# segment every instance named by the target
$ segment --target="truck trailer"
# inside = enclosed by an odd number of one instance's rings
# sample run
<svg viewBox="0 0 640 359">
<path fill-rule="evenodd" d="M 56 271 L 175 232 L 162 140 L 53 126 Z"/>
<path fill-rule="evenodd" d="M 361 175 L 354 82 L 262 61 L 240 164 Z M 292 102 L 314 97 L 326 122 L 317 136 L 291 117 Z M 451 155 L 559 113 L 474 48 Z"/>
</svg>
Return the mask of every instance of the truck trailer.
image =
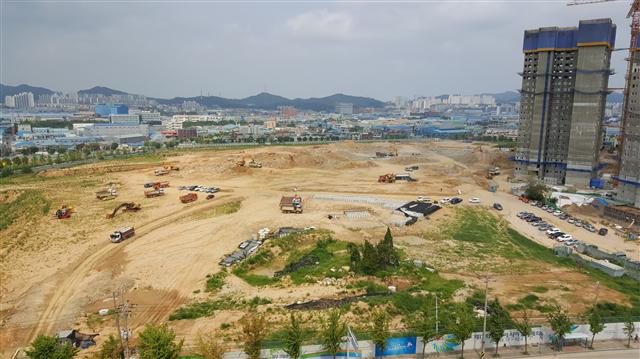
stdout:
<svg viewBox="0 0 640 359">
<path fill-rule="evenodd" d="M 118 243 L 131 237 L 135 235 L 135 231 L 133 227 L 125 227 L 115 231 L 110 235 L 110 239 L 112 243 Z"/>
<path fill-rule="evenodd" d="M 303 213 L 302 202 L 302 198 L 297 195 L 291 197 L 283 196 L 280 201 L 280 208 L 283 213 Z"/>
</svg>

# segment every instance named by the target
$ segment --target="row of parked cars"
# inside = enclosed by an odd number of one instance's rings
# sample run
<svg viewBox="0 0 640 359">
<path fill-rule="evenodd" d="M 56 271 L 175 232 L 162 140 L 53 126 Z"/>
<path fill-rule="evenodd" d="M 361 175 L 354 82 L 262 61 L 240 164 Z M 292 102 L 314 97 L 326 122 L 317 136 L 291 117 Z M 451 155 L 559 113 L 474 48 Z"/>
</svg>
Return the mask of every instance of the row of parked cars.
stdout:
<svg viewBox="0 0 640 359">
<path fill-rule="evenodd" d="M 463 202 L 463 199 L 456 197 L 450 198 L 446 197 L 439 200 L 440 205 L 441 204 L 457 204 Z M 437 199 L 435 201 L 428 197 L 424 196 L 418 196 L 416 200 L 417 202 L 428 203 L 438 203 Z"/>
<path fill-rule="evenodd" d="M 530 201 L 529 204 L 536 207 L 540 208 L 545 211 L 552 214 L 562 220 L 564 220 L 571 224 L 575 225 L 576 227 L 583 228 L 590 232 L 596 232 L 603 236 L 607 234 L 608 230 L 605 228 L 598 229 L 590 223 L 580 220 L 550 206 L 545 205 L 543 202 Z"/>
<path fill-rule="evenodd" d="M 183 190 L 200 192 L 209 193 L 216 193 L 220 191 L 221 190 L 217 187 L 211 187 L 195 185 L 190 185 L 192 186 L 178 186 L 178 190 Z"/>
<path fill-rule="evenodd" d="M 538 228 L 539 231 L 543 231 L 548 237 L 556 240 L 561 243 L 563 243 L 568 246 L 574 246 L 580 242 L 572 237 L 571 235 L 563 232 L 558 228 L 546 222 L 540 217 L 533 213 L 527 212 L 518 212 L 517 217 L 527 222 L 533 226 Z"/>
</svg>

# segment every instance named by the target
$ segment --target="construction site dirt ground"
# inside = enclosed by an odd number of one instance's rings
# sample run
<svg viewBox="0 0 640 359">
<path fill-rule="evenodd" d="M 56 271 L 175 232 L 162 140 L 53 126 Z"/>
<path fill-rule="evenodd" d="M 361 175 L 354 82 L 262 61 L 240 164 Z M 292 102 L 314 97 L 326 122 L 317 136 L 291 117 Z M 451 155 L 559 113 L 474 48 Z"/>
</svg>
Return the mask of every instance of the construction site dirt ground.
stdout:
<svg viewBox="0 0 640 359">
<path fill-rule="evenodd" d="M 521 233 L 549 247 L 554 243 L 515 216 L 516 212 L 536 210 L 509 194 L 511 185 L 505 181 L 511 165 L 505 154 L 489 145 L 447 141 L 430 141 L 411 143 L 357 143 L 345 142 L 327 145 L 267 147 L 241 150 L 205 150 L 174 153 L 168 156 L 105 162 L 43 173 L 35 179 L 11 182 L 2 186 L 2 201 L 11 201 L 26 190 L 39 191 L 52 204 L 48 215 L 18 215 L 10 226 L 1 232 L 0 264 L 1 268 L 0 345 L 3 357 L 10 356 L 16 348 L 26 346 L 38 334 L 51 334 L 64 329 L 96 330 L 100 332 L 99 342 L 115 331 L 112 321 L 98 322 L 92 329 L 87 318 L 101 308 L 113 308 L 112 293 L 122 293 L 134 305 L 129 325 L 135 331 L 147 322 L 162 322 L 182 304 L 209 297 L 203 290 L 207 275 L 218 272 L 220 259 L 265 226 L 275 231 L 280 227 L 314 227 L 330 230 L 337 239 L 361 243 L 365 238 L 377 242 L 390 225 L 400 245 L 410 248 L 413 240 L 451 216 L 455 208 L 447 207 L 411 226 L 397 227 L 392 224 L 399 219 L 390 209 L 377 204 L 319 199 L 323 196 L 368 196 L 402 202 L 425 196 L 435 199 L 458 196 L 466 199 L 462 206 L 488 206 L 499 201 L 506 209 L 499 214 Z M 230 274 L 222 291 L 252 298 L 258 295 L 280 306 L 298 301 L 337 295 L 342 289 L 318 284 L 307 284 L 299 286 L 255 288 Z M 545 273 L 527 275 L 529 281 L 556 284 L 559 275 L 564 277 L 573 296 L 557 290 L 559 300 L 570 303 L 580 296 L 588 296 L 593 287 L 581 274 L 550 267 Z M 236 322 L 242 315 L 242 311 L 226 310 L 212 317 L 171 322 L 179 337 L 192 337 L 200 331 L 219 328 L 222 323 Z M 638 243 L 624 241 L 612 234 L 603 237 L 574 228 L 576 238 L 593 243 L 606 250 L 624 251 L 633 258 L 638 258 Z M 194 203 L 182 204 L 177 197 L 189 193 L 176 187 L 187 185 L 217 186 L 221 189 L 214 199 L 206 200 L 203 192 Z M 523 292 L 521 275 L 503 275 L 496 278 L 496 296 L 509 296 Z M 278 207 L 280 196 L 295 194 L 303 197 L 304 214 L 282 214 Z M 378 176 L 387 173 L 404 173 L 404 167 L 415 164 L 421 169 L 410 173 L 418 182 L 377 183 Z M 142 184 L 158 180 L 171 182 L 163 197 L 144 198 Z M 110 232 L 125 226 L 135 226 L 136 236 L 117 244 L 109 242 Z M 112 220 L 104 218 L 117 204 L 128 201 L 141 203 L 142 211 L 118 213 Z M 503 167 L 503 174 L 495 179 L 499 184 L 498 193 L 487 192 L 486 170 L 493 166 Z M 602 289 L 599 300 L 625 304 L 625 296 L 612 290 Z M 99 201 L 94 193 L 114 185 L 119 195 L 114 201 Z M 58 221 L 52 214 L 62 204 L 76 208 L 71 218 Z M 236 161 L 248 157 L 263 163 L 263 168 L 236 167 Z M 166 164 L 178 165 L 181 169 L 160 177 L 154 176 L 154 170 Z M 343 212 L 350 210 L 369 212 L 362 218 L 348 218 Z M 462 278 L 472 286 L 478 278 L 450 272 L 449 277 Z M 396 152 L 398 157 L 375 158 L 376 151 Z M 468 204 L 471 197 L 480 197 L 481 204 Z"/>
</svg>

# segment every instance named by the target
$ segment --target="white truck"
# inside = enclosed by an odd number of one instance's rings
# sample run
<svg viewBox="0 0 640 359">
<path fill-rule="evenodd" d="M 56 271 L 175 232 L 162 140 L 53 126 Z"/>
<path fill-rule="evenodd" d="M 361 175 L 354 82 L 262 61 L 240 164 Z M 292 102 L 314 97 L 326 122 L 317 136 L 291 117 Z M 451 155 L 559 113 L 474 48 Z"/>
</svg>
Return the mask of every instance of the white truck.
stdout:
<svg viewBox="0 0 640 359">
<path fill-rule="evenodd" d="M 132 227 L 125 227 L 115 231 L 110 235 L 110 239 L 112 243 L 118 243 L 131 237 L 135 235 L 135 229 Z"/>
</svg>

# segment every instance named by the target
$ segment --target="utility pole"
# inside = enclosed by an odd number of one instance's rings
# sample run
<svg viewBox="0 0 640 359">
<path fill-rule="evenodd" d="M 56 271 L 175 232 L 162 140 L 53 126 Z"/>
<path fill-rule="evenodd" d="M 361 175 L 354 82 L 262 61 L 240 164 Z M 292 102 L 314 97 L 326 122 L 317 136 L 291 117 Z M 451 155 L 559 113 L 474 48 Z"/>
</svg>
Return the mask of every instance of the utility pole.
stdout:
<svg viewBox="0 0 640 359">
<path fill-rule="evenodd" d="M 438 337 L 439 327 L 438 329 L 439 324 L 438 319 L 438 296 L 436 291 L 435 296 L 435 326 L 436 338 Z"/>
<path fill-rule="evenodd" d="M 484 351 L 485 343 L 486 326 L 487 320 L 488 294 L 488 289 L 489 277 L 487 274 L 485 277 L 485 300 L 484 305 L 483 326 L 482 338 L 481 347 L 481 354 L 480 352 L 481 357 L 484 357 L 485 353 Z"/>
<path fill-rule="evenodd" d="M 121 348 L 124 347 L 123 344 L 123 339 L 121 334 L 120 321 L 120 311 L 117 304 L 116 300 L 116 296 L 115 291 L 112 295 L 114 308 L 113 308 L 115 315 L 116 324 L 118 336 L 120 343 Z"/>
<path fill-rule="evenodd" d="M 594 308 L 597 305 L 599 296 L 600 281 L 596 281 L 596 293 L 594 301 Z"/>
<path fill-rule="evenodd" d="M 125 359 L 129 359 L 130 357 L 130 353 L 129 342 L 130 332 L 128 326 L 128 317 L 130 312 L 128 299 L 125 303 L 124 298 L 124 294 L 122 297 L 123 302 L 122 307 L 122 311 L 124 314 L 124 324 L 125 338 L 124 353 Z"/>
</svg>

